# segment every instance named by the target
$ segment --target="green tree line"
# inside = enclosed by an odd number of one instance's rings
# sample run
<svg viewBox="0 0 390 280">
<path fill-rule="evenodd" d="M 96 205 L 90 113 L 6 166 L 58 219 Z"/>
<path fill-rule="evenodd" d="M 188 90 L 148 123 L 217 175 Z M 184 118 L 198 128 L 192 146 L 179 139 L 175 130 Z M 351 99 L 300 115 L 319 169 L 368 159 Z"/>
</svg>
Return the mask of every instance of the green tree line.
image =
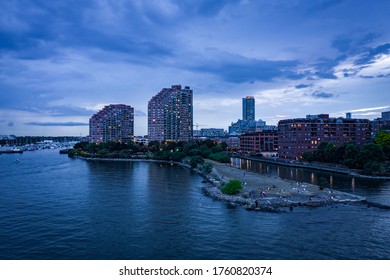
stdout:
<svg viewBox="0 0 390 280">
<path fill-rule="evenodd" d="M 220 143 L 207 139 L 208 140 L 196 141 L 178 141 L 180 142 L 166 141 L 161 143 L 157 141 L 152 141 L 145 145 L 142 143 L 135 143 L 131 142 L 127 143 L 113 142 L 113 141 L 98 143 L 79 142 L 75 145 L 73 150 L 69 154 L 70 157 L 77 156 L 99 158 L 119 158 L 123 159 L 134 158 L 140 158 L 166 160 L 179 162 L 184 161 L 189 164 L 194 168 L 199 167 L 206 172 L 211 170 L 210 164 L 205 163 L 204 159 L 210 159 L 225 163 L 229 162 L 229 157 L 227 153 L 227 144 L 224 142 Z"/>
<path fill-rule="evenodd" d="M 331 163 L 340 163 L 350 168 L 363 170 L 367 173 L 384 173 L 389 171 L 385 163 L 390 160 L 390 133 L 383 131 L 379 131 L 376 136 L 373 143 L 366 144 L 362 147 L 353 142 L 346 143 L 345 145 L 337 147 L 335 143 L 326 142 L 322 142 L 314 152 L 307 152 L 303 154 L 303 159 L 309 161 L 313 161 Z"/>
</svg>

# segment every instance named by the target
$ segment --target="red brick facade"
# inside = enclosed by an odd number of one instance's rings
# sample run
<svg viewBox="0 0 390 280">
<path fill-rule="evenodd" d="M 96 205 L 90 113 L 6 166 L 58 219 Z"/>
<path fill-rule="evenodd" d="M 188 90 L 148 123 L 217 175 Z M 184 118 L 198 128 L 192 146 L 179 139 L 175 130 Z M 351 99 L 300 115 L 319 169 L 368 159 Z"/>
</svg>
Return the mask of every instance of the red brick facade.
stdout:
<svg viewBox="0 0 390 280">
<path fill-rule="evenodd" d="M 300 160 L 304 152 L 311 152 L 315 151 L 321 142 L 330 142 L 340 146 L 345 143 L 353 141 L 359 145 L 363 145 L 371 140 L 371 125 L 369 119 L 357 119 L 335 118 L 331 118 L 326 114 L 312 116 L 310 115 L 305 118 L 290 119 L 278 121 L 278 140 L 279 144 L 278 151 L 278 157 L 283 159 L 294 160 Z"/>
</svg>

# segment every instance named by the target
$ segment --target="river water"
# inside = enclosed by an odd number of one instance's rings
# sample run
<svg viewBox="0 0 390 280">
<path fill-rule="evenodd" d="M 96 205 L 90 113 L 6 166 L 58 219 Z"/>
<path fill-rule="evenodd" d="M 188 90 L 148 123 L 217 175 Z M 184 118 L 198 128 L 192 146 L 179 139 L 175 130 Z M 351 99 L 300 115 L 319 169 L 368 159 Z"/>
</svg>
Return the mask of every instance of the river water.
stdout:
<svg viewBox="0 0 390 280">
<path fill-rule="evenodd" d="M 225 203 L 214 201 L 202 194 L 202 178 L 191 171 L 175 165 L 146 162 L 90 162 L 59 155 L 58 150 L 47 150 L 14 155 L 0 154 L 0 259 L 197 259 L 390 259 L 390 211 L 364 205 L 343 205 L 315 208 L 295 208 L 293 212 L 281 214 L 247 211 L 241 207 L 229 209 Z M 362 188 L 366 194 L 373 193 L 373 198 L 387 196 L 383 200 L 389 199 L 389 185 L 379 184 L 370 188 L 355 181 L 354 190 L 358 194 Z M 338 179 L 333 179 L 334 188 L 338 187 Z"/>
</svg>

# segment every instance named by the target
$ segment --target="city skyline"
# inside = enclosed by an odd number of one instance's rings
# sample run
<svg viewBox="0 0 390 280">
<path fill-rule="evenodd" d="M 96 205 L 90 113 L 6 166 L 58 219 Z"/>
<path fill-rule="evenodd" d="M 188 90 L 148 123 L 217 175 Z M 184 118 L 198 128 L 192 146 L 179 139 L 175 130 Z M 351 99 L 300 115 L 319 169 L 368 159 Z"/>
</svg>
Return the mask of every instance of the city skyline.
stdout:
<svg viewBox="0 0 390 280">
<path fill-rule="evenodd" d="M 78 3 L 70 1 L 3 1 L 0 5 L 0 134 L 57 136 L 64 135 L 88 135 L 88 118 L 108 104 L 130 104 L 135 110 L 135 135 L 147 135 L 147 103 L 163 86 L 179 84 L 190 86 L 193 91 L 193 121 L 204 128 L 218 127 L 227 129 L 231 122 L 241 118 L 242 97 L 253 96 L 256 100 L 256 119 L 261 119 L 272 125 L 283 119 L 326 113 L 336 118 L 350 111 L 353 118 L 367 118 L 371 120 L 380 116 L 381 112 L 390 110 L 389 90 L 390 86 L 390 21 L 390 2 L 382 0 L 373 2 L 348 0 L 296 1 L 196 1 L 129 1 L 125 3 L 100 0 Z"/>
</svg>

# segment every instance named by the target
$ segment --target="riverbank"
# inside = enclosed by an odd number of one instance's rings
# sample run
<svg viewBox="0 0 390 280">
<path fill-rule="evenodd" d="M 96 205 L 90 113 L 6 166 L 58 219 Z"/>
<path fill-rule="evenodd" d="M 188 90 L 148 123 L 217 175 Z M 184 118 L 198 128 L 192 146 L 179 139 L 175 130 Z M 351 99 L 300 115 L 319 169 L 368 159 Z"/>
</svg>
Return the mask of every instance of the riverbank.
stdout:
<svg viewBox="0 0 390 280">
<path fill-rule="evenodd" d="M 294 207 L 301 206 L 308 206 L 313 207 L 336 203 L 354 203 L 365 202 L 367 198 L 327 188 L 322 188 L 316 185 L 291 181 L 272 176 L 267 176 L 252 172 L 245 171 L 226 164 L 210 161 L 214 166 L 212 174 L 208 176 L 212 186 L 204 188 L 204 192 L 211 197 L 218 200 L 227 202 L 230 204 L 240 204 L 249 210 L 268 211 L 276 212 L 291 211 Z M 243 189 L 236 195 L 231 196 L 222 194 L 219 188 L 221 184 L 233 179 L 240 180 L 243 184 Z"/>
<path fill-rule="evenodd" d="M 284 166 L 296 168 L 300 168 L 307 169 L 316 170 L 329 172 L 342 174 L 357 178 L 371 179 L 376 180 L 390 180 L 390 176 L 376 176 L 370 175 L 360 174 L 358 170 L 351 169 L 341 165 L 342 164 L 333 164 L 333 165 L 317 163 L 299 162 L 290 162 L 284 161 L 274 158 L 271 159 L 263 157 L 254 157 L 242 155 L 235 155 L 234 158 L 239 158 L 241 159 L 267 163 Z"/>
</svg>

